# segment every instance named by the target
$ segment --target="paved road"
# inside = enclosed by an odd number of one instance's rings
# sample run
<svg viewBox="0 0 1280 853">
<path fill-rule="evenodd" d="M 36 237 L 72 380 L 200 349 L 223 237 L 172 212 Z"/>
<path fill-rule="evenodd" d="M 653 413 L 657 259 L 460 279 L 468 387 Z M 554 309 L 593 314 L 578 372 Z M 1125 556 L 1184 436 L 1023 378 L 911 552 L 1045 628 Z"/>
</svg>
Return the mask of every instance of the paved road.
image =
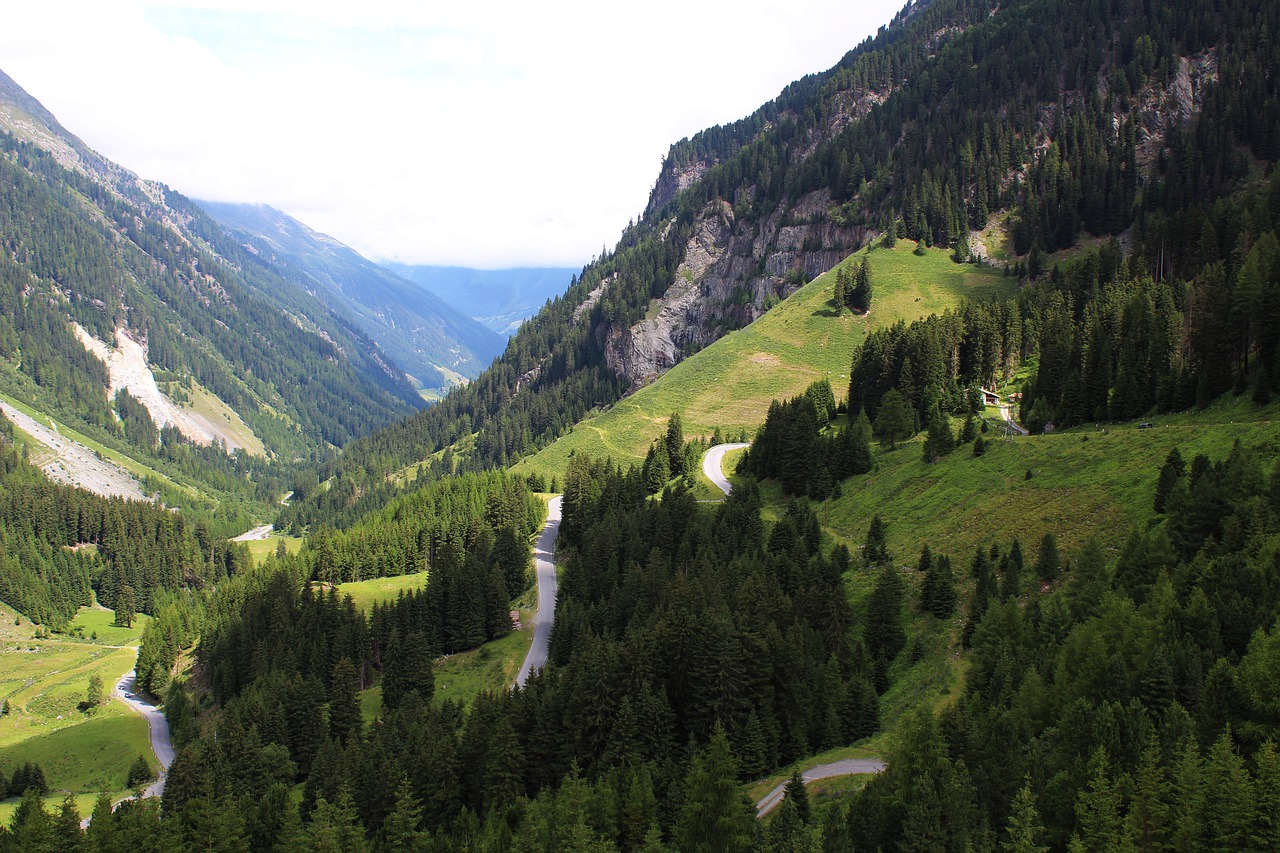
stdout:
<svg viewBox="0 0 1280 853">
<path fill-rule="evenodd" d="M 545 666 L 548 658 L 549 641 L 553 625 L 557 592 L 557 579 L 554 561 L 555 545 L 561 518 L 563 496 L 556 496 L 549 502 L 547 521 L 535 547 L 535 567 L 538 595 L 538 608 L 533 618 L 534 628 L 534 638 L 516 680 L 516 685 L 523 686 L 532 672 Z"/>
<path fill-rule="evenodd" d="M 163 795 L 167 771 L 174 759 L 174 750 L 171 742 L 168 724 L 163 712 L 155 706 L 138 698 L 134 692 L 136 674 L 133 669 L 120 678 L 113 690 L 113 696 L 144 717 L 147 721 L 152 749 L 160 766 L 157 779 L 143 791 L 143 797 L 154 797 Z M 80 827 L 85 830 L 91 822 L 92 815 L 87 815 L 81 820 Z M 119 802 L 133 798 L 131 796 L 123 798 Z M 112 809 L 119 803 L 115 802 Z"/>
<path fill-rule="evenodd" d="M 117 683 L 113 692 L 116 697 L 145 718 L 148 724 L 150 741 L 160 768 L 158 778 L 143 793 L 147 797 L 162 795 L 167 771 L 174 758 L 174 751 L 170 738 L 169 728 L 164 714 L 159 708 L 137 697 L 134 692 L 135 670 L 130 670 Z"/>
<path fill-rule="evenodd" d="M 703 472 L 711 481 L 727 495 L 731 492 L 732 486 L 723 472 L 723 460 L 726 453 L 733 450 L 749 447 L 749 443 L 727 443 L 713 446 L 706 453 L 703 460 Z"/>
<path fill-rule="evenodd" d="M 253 528 L 229 540 L 235 542 L 244 542 L 261 540 L 265 540 L 270 536 L 274 529 L 273 524 L 268 524 Z"/>
<path fill-rule="evenodd" d="M 828 764 L 820 765 L 804 770 L 802 774 L 803 781 L 807 784 L 819 779 L 848 775 L 880 773 L 886 766 L 882 760 L 873 758 L 863 759 L 846 759 Z M 783 800 L 786 782 L 780 784 L 757 803 L 757 817 L 762 816 L 772 810 Z"/>
</svg>

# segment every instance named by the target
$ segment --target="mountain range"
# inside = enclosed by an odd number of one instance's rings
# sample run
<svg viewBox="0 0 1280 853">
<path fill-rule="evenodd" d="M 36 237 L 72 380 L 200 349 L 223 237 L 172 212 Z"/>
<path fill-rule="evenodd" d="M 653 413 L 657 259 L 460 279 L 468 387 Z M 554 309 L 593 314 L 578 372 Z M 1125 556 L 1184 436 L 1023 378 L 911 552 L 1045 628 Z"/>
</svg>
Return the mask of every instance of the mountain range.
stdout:
<svg viewBox="0 0 1280 853">
<path fill-rule="evenodd" d="M 474 377 L 505 348 L 506 336 L 470 318 L 472 301 L 448 303 L 441 296 L 365 259 L 352 249 L 269 206 L 198 201 L 198 205 L 258 257 L 296 274 L 291 278 L 335 310 L 354 319 L 355 324 L 400 366 L 420 388 L 441 391 Z"/>
<path fill-rule="evenodd" d="M 578 271 L 570 268 L 539 267 L 486 270 L 447 266 L 413 265 L 385 261 L 384 266 L 401 277 L 416 283 L 505 338 L 515 333 L 522 322 L 538 313 L 548 301 L 562 295 Z"/>
</svg>

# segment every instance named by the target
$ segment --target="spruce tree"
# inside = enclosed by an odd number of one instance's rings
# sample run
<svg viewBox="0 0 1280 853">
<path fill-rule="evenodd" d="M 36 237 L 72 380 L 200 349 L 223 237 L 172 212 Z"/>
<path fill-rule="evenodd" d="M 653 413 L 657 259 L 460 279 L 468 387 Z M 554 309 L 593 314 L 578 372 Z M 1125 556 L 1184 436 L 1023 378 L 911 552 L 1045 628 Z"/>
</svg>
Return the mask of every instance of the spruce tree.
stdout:
<svg viewBox="0 0 1280 853">
<path fill-rule="evenodd" d="M 891 558 L 887 546 L 887 523 L 878 515 L 874 515 L 870 523 L 863 550 L 863 557 L 864 565 L 868 567 L 889 562 Z"/>
<path fill-rule="evenodd" d="M 1006 829 L 1006 840 L 1001 842 L 1001 848 L 1009 853 L 1047 853 L 1049 846 L 1039 844 L 1044 832 L 1035 803 L 1035 796 L 1032 790 L 1030 779 L 1028 778 L 1014 799 Z"/>
<path fill-rule="evenodd" d="M 711 853 L 745 853 L 753 848 L 757 829 L 754 807 L 742 794 L 738 781 L 738 767 L 723 727 L 717 723 L 708 744 L 695 756 L 684 782 L 682 793 L 683 800 L 674 834 L 675 844 L 678 850 Z"/>
<path fill-rule="evenodd" d="M 335 664 L 332 673 L 329 695 L 329 715 L 331 736 L 345 744 L 353 737 L 360 737 L 362 720 L 358 694 L 359 684 L 354 665 L 344 656 Z"/>
<path fill-rule="evenodd" d="M 785 798 L 793 803 L 797 815 L 803 823 L 808 824 L 811 819 L 810 803 L 802 774 L 797 768 L 792 774 L 785 786 Z"/>
<path fill-rule="evenodd" d="M 676 478 L 686 474 L 683 455 L 684 443 L 682 419 L 679 413 L 673 412 L 669 419 L 664 441 L 667 453 L 670 478 Z"/>
<path fill-rule="evenodd" d="M 1055 536 L 1051 533 L 1046 533 L 1042 539 L 1039 550 L 1036 565 L 1036 574 L 1042 581 L 1050 583 L 1057 579 L 1061 568 L 1061 563 Z"/>
<path fill-rule="evenodd" d="M 889 389 L 881 399 L 875 423 L 875 433 L 889 450 L 895 449 L 897 442 L 910 437 L 913 432 L 913 417 L 909 404 L 900 392 L 895 389 Z"/>
</svg>

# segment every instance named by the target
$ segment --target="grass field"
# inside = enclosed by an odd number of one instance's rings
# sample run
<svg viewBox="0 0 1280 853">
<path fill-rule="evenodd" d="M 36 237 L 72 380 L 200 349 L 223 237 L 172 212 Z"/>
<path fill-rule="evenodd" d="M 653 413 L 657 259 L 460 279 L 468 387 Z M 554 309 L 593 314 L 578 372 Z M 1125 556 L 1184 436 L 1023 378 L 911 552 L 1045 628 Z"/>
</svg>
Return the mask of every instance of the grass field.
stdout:
<svg viewBox="0 0 1280 853">
<path fill-rule="evenodd" d="M 1106 548 L 1118 548 L 1133 527 L 1145 525 L 1154 515 L 1152 499 L 1156 477 L 1170 449 L 1176 445 L 1187 462 L 1201 452 L 1216 460 L 1225 457 L 1236 439 L 1273 457 L 1280 452 L 1280 404 L 1259 410 L 1245 399 L 1228 396 L 1204 411 L 1156 417 L 1153 429 L 1139 430 L 1137 422 L 1075 429 L 1002 441 L 992 431 L 988 453 L 976 458 L 966 444 L 933 466 L 922 462 L 921 435 L 890 453 L 874 449 L 876 469 L 872 474 L 844 481 L 841 498 L 817 506 L 818 515 L 831 536 L 855 549 L 862 544 L 872 516 L 878 513 L 889 522 L 889 547 L 897 561 L 914 565 L 922 544 L 928 542 L 935 553 L 950 553 L 958 568 L 966 563 L 976 546 L 997 542 L 1005 547 L 1015 535 L 1031 556 L 1045 533 L 1053 532 L 1065 557 L 1071 557 L 1092 535 Z"/>
<path fill-rule="evenodd" d="M 763 420 L 771 401 L 800 394 L 811 382 L 828 377 L 838 398 L 845 396 L 852 353 L 868 330 L 940 312 L 959 304 L 965 298 L 1012 294 L 1016 281 L 988 268 L 954 264 L 944 250 L 929 250 L 922 256 L 913 255 L 914 242 L 903 240 L 892 250 L 878 249 L 868 254 L 874 289 L 872 313 L 864 317 L 847 312 L 837 317 L 831 303 L 835 269 L 809 283 L 746 328 L 733 332 L 677 365 L 659 379 L 595 417 L 585 420 L 554 444 L 513 467 L 517 471 L 562 476 L 572 453 L 610 456 L 625 463 L 642 461 L 651 441 L 664 432 L 671 412 L 681 412 L 686 436 L 710 435 L 718 426 L 725 435 L 752 434 Z M 865 251 L 845 260 L 846 264 L 859 263 Z"/>
<path fill-rule="evenodd" d="M 503 690 L 513 684 L 531 644 L 534 632 L 532 626 L 527 625 L 524 629 L 470 651 L 452 655 L 437 661 L 435 667 L 435 701 L 448 699 L 468 705 L 482 692 Z M 530 612 L 522 610 L 522 620 L 527 620 Z"/>
<path fill-rule="evenodd" d="M 426 588 L 428 572 L 421 572 L 416 574 L 378 578 L 362 581 L 340 584 L 338 588 L 340 596 L 351 595 L 357 609 L 367 612 L 375 603 L 392 601 L 403 591 Z"/>
<path fill-rule="evenodd" d="M 244 543 L 247 547 L 255 563 L 259 563 L 268 556 L 275 553 L 280 542 L 284 543 L 289 554 L 297 554 L 303 544 L 304 538 L 279 534 L 274 534 L 264 539 L 258 540 L 252 540 Z"/>
<path fill-rule="evenodd" d="M 187 392 L 190 399 L 181 407 L 203 417 L 251 455 L 262 457 L 266 456 L 266 449 L 262 442 L 234 410 L 212 392 L 193 381 L 191 390 Z"/>
<path fill-rule="evenodd" d="M 9 701 L 10 713 L 0 718 L 0 768 L 10 769 L 29 760 L 42 766 L 51 789 L 60 792 L 49 801 L 53 806 L 61 802 L 63 791 L 86 795 L 79 798 L 81 810 L 90 809 L 97 791 L 121 795 L 129 765 L 141 754 L 153 761 L 145 721 L 117 701 L 108 702 L 89 715 L 76 707 L 85 699 L 90 678 L 94 673 L 102 678 L 104 695 L 108 695 L 119 678 L 134 666 L 137 644 L 148 618 L 140 615 L 129 629 L 111 626 L 112 612 L 97 608 L 82 608 L 66 634 L 35 638 L 35 626 L 9 608 L 0 604 L 0 698 Z M 0 804 L 0 820 L 5 819 L 4 804 Z"/>
</svg>

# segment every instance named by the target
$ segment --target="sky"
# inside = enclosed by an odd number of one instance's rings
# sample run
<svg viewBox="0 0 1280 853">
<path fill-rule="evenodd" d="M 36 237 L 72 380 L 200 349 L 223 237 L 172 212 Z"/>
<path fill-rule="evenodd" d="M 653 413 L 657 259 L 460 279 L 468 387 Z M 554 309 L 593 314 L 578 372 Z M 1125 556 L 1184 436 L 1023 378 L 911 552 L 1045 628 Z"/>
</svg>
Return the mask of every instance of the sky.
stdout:
<svg viewBox="0 0 1280 853">
<path fill-rule="evenodd" d="M 519 266 L 581 266 L 615 242 L 629 221 L 640 217 L 669 145 L 702 129 L 742 118 L 777 95 L 792 80 L 827 69 L 900 10 L 906 0 L 648 0 L 642 3 L 397 0 L 94 0 L 10 2 L 0 34 L 0 67 L 89 146 L 145 178 L 157 180 L 192 198 L 271 205 L 377 260 L 495 269 Z"/>
</svg>

